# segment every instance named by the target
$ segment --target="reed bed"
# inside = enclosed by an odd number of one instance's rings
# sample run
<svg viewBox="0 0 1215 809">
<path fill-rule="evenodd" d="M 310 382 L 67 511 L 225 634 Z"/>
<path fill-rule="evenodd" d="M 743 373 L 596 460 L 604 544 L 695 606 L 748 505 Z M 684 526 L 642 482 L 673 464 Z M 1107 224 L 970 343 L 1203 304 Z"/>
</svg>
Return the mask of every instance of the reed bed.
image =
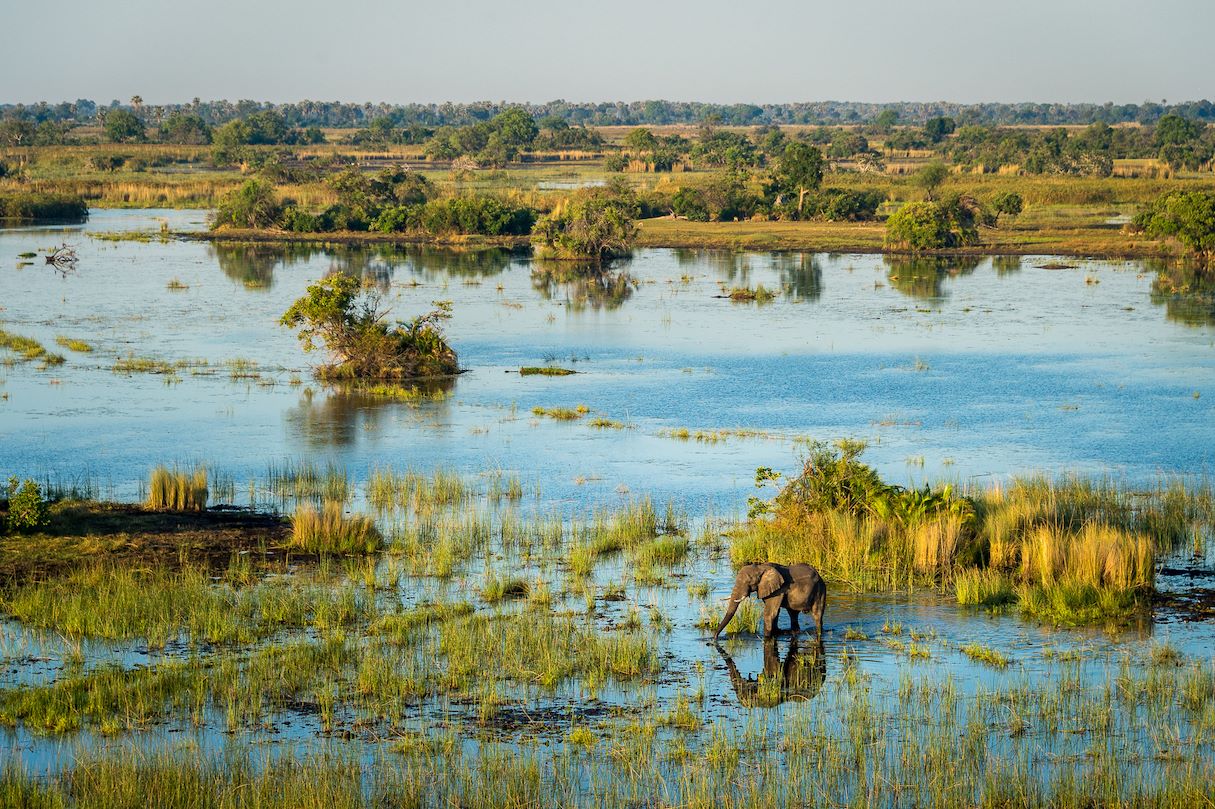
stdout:
<svg viewBox="0 0 1215 809">
<path fill-rule="evenodd" d="M 364 515 L 347 515 L 344 511 L 344 503 L 340 501 L 326 500 L 319 510 L 312 503 L 304 503 L 298 506 L 291 517 L 292 534 L 289 546 L 310 553 L 323 555 L 368 554 L 379 550 L 383 542 L 383 536 L 371 518 Z"/>
<path fill-rule="evenodd" d="M 209 494 L 208 485 L 208 473 L 205 467 L 198 467 L 188 472 L 158 465 L 151 473 L 146 504 L 149 509 L 169 511 L 202 511 L 206 509 Z"/>
</svg>

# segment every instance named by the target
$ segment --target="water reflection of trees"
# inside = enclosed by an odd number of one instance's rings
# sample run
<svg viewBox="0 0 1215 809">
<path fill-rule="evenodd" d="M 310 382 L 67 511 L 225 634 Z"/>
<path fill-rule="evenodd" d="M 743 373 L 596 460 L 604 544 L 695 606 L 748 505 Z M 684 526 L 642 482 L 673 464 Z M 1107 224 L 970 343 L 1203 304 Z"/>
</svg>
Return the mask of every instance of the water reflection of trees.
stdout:
<svg viewBox="0 0 1215 809">
<path fill-rule="evenodd" d="M 1020 272 L 1022 268 L 1022 257 L 1018 255 L 1001 255 L 992 257 L 992 266 L 998 276 L 1002 277 Z"/>
<path fill-rule="evenodd" d="M 284 417 L 289 434 L 307 448 L 345 447 L 356 445 L 360 437 L 375 433 L 382 427 L 390 426 L 390 421 L 404 410 L 416 414 L 419 419 L 442 417 L 449 400 L 446 395 L 452 391 L 456 381 L 453 377 L 415 383 L 420 390 L 433 396 L 415 401 L 406 401 L 391 397 L 362 393 L 357 388 L 333 387 L 317 392 L 307 389 L 301 396 L 299 403 L 285 412 Z"/>
<path fill-rule="evenodd" d="M 317 250 L 314 246 L 298 244 L 212 243 L 208 248 L 224 275 L 250 289 L 269 290 L 273 284 L 275 270 L 281 266 L 289 266 L 310 260 Z"/>
<path fill-rule="evenodd" d="M 774 269 L 779 273 L 781 286 L 790 300 L 809 302 L 817 301 L 821 296 L 823 287 L 822 282 L 822 269 L 817 255 L 805 253 L 774 253 L 772 257 Z"/>
<path fill-rule="evenodd" d="M 1156 273 L 1151 289 L 1152 304 L 1165 306 L 1166 319 L 1191 326 L 1215 326 L 1215 268 L 1191 262 L 1154 260 L 1145 265 Z"/>
<path fill-rule="evenodd" d="M 251 289 L 269 289 L 273 284 L 275 270 L 321 257 L 330 259 L 329 272 L 350 275 L 382 290 L 387 290 L 399 270 L 404 270 L 420 280 L 434 282 L 450 278 L 480 278 L 501 274 L 510 264 L 514 253 L 504 249 L 461 250 L 409 245 L 320 245 L 284 243 L 266 244 L 255 243 L 245 244 L 213 243 L 209 248 L 225 275 Z"/>
<path fill-rule="evenodd" d="M 621 268 L 593 263 L 553 261 L 537 261 L 533 266 L 531 277 L 533 286 L 546 300 L 563 299 L 568 307 L 575 311 L 581 311 L 587 308 L 613 310 L 618 308 L 631 297 L 637 286 L 633 277 Z"/>
<path fill-rule="evenodd" d="M 895 289 L 910 297 L 927 300 L 940 299 L 946 296 L 943 283 L 944 279 L 972 274 L 983 262 L 983 258 L 969 257 L 933 257 L 894 255 L 882 257 L 887 266 L 888 280 Z"/>
</svg>

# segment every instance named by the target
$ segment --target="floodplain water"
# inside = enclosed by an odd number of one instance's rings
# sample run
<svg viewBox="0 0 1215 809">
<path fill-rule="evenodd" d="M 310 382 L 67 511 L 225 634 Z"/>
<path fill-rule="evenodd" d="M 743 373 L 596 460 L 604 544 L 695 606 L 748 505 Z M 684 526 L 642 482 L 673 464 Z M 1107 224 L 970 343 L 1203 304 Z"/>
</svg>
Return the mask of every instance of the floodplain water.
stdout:
<svg viewBox="0 0 1215 809">
<path fill-rule="evenodd" d="M 375 247 L 238 245 L 158 238 L 161 221 L 176 232 L 205 226 L 201 212 L 96 211 L 86 226 L 0 229 L 0 328 L 37 339 L 67 357 L 58 367 L 15 362 L 0 369 L 0 474 L 90 483 L 106 496 L 135 501 L 155 465 L 205 463 L 227 482 L 231 501 L 264 506 L 258 483 L 275 464 L 308 463 L 347 470 L 359 508 L 376 469 L 451 469 L 483 487 L 488 473 L 516 476 L 523 484 L 520 512 L 574 518 L 644 498 L 676 504 L 694 526 L 744 514 L 757 466 L 795 472 L 803 441 L 854 438 L 868 442 L 865 459 L 893 482 L 948 481 L 980 487 L 1025 474 L 1080 474 L 1146 485 L 1168 477 L 1207 478 L 1215 457 L 1215 316 L 1152 293 L 1152 271 L 1140 262 L 1078 261 L 1029 256 L 918 261 L 867 255 L 737 253 L 646 249 L 595 278 L 578 278 L 518 251 Z M 973 706 L 989 693 L 1060 683 L 1095 689 L 1121 667 L 1144 673 L 1152 650 L 1166 645 L 1209 665 L 1213 626 L 1160 610 L 1149 620 L 1112 628 L 1052 628 L 959 606 L 935 592 L 876 594 L 831 591 L 821 651 L 809 635 L 768 645 L 749 632 L 712 646 L 697 621 L 719 613 L 733 575 L 722 545 L 706 544 L 673 568 L 669 586 L 632 582 L 620 559 L 597 566 L 592 582 L 601 589 L 620 582 L 623 600 L 601 600 L 587 620 L 602 632 L 658 614 L 661 673 L 640 685 L 517 687 L 500 696 L 527 716 L 567 716 L 547 724 L 499 722 L 498 737 L 514 743 L 538 734 L 561 740 L 572 723 L 665 710 L 697 693 L 699 722 L 778 727 L 789 715 L 840 704 L 853 693 L 858 669 L 877 708 L 898 716 L 910 683 L 947 684 Z M 450 299 L 449 338 L 466 369 L 440 398 L 401 402 L 328 389 L 312 380 L 310 356 L 277 320 L 308 284 L 332 272 L 355 273 L 377 288 L 401 320 Z M 184 642 L 153 650 L 139 643 L 72 642 L 0 623 L 0 689 L 45 683 L 100 662 L 138 668 L 195 654 Z M 40 735 L 23 728 L 4 730 L 4 743 L 30 770 L 53 771 L 81 749 L 129 744 L 155 749 L 187 739 L 206 750 L 233 743 L 216 716 L 199 727 L 182 719 L 123 734 Z M 500 556 L 472 561 L 447 580 L 396 574 L 378 602 L 475 599 L 487 564 L 521 577 L 553 581 L 555 609 L 582 609 L 552 559 Z M 286 709 L 262 726 L 240 728 L 238 739 L 290 748 L 335 741 L 313 707 Z M 991 749 L 1029 749 L 1054 761 L 1084 752 L 1087 740 L 1000 732 Z M 413 703 L 407 719 L 424 729 L 461 718 L 475 728 L 478 705 L 431 696 Z M 763 695 L 761 682 L 790 659 L 812 657 L 801 693 Z M 80 264 L 68 275 L 15 257 L 66 243 L 76 247 Z M 347 741 L 370 756 L 385 743 L 350 714 L 340 719 Z M 961 652 L 969 643 L 999 649 L 1013 662 L 993 668 Z M 767 304 L 731 302 L 731 288 L 761 285 L 778 295 Z M 167 373 L 115 371 L 129 357 L 167 362 Z M 580 406 L 590 412 L 565 422 L 533 414 L 533 408 Z M 521 376 L 518 369 L 549 364 L 576 370 L 572 377 Z M 1120 746 L 1148 749 L 1156 740 L 1128 731 Z M 54 346 L 60 335 L 88 342 L 88 354 Z M 101 234 L 148 231 L 147 241 L 104 239 Z M 704 582 L 708 595 L 694 598 L 688 586 Z M 591 427 L 596 416 L 623 426 Z M 1187 586 L 1162 576 L 1159 587 Z M 817 718 L 838 729 L 844 719 Z"/>
</svg>

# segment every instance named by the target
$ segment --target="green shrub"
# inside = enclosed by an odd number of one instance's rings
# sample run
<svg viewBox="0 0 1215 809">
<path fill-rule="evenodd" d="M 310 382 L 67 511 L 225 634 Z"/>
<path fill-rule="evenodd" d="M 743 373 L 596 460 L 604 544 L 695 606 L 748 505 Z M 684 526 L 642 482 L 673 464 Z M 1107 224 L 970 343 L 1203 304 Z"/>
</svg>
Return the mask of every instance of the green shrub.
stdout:
<svg viewBox="0 0 1215 809">
<path fill-rule="evenodd" d="M 532 240 L 539 256 L 555 258 L 599 260 L 626 253 L 631 247 L 636 235 L 635 218 L 640 214 L 637 202 L 631 191 L 617 187 L 586 189 L 573 195 L 560 203 L 546 216 L 537 221 L 532 232 Z"/>
<path fill-rule="evenodd" d="M 77 222 L 87 220 L 89 208 L 81 196 L 68 194 L 33 192 L 19 193 L 0 193 L 0 219 L 39 220 L 57 220 Z"/>
<path fill-rule="evenodd" d="M 457 356 L 442 332 L 441 321 L 450 317 L 450 303 L 436 302 L 436 308 L 407 322 L 389 326 L 378 293 L 363 287 L 359 279 L 346 275 L 334 275 L 308 286 L 306 295 L 298 299 L 281 318 L 282 325 L 297 329 L 299 338 L 306 350 L 312 350 L 319 339 L 331 356 L 332 362 L 320 369 L 320 376 L 338 379 L 385 380 L 451 375 L 458 372 Z"/>
<path fill-rule="evenodd" d="M 48 522 L 48 507 L 39 484 L 29 479 L 21 483 L 15 475 L 8 480 L 8 512 L 6 523 L 8 530 L 14 533 L 32 531 L 45 526 Z"/>
<path fill-rule="evenodd" d="M 220 202 L 213 219 L 213 227 L 226 225 L 242 228 L 268 228 L 280 225 L 284 214 L 284 206 L 278 198 L 273 186 L 267 182 L 256 179 L 249 179 L 239 188 L 226 195 Z"/>
<path fill-rule="evenodd" d="M 951 194 L 936 202 L 921 201 L 908 203 L 897 211 L 887 220 L 886 243 L 891 246 L 914 251 L 953 248 L 977 244 L 979 240 L 978 225 L 991 223 L 991 217 L 973 196 L 961 194 Z"/>
<path fill-rule="evenodd" d="M 1175 191 L 1161 195 L 1139 214 L 1134 221 L 1134 226 L 1155 238 L 1175 238 L 1196 254 L 1203 257 L 1215 256 L 1215 193 L 1207 191 Z"/>
</svg>

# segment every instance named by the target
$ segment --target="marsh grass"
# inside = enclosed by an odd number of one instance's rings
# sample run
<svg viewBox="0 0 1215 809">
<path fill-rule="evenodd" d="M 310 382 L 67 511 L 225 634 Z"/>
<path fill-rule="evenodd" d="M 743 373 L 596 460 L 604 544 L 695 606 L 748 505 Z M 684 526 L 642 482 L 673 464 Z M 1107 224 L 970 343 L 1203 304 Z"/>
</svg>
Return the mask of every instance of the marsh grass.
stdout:
<svg viewBox="0 0 1215 809">
<path fill-rule="evenodd" d="M 272 495 L 282 501 L 290 499 L 311 499 L 345 503 L 350 498 L 351 490 L 349 475 L 346 469 L 331 462 L 322 467 L 310 461 L 289 460 L 281 463 L 272 464 L 267 471 L 268 488 Z"/>
<path fill-rule="evenodd" d="M 82 340 L 61 335 L 56 337 L 56 343 L 64 348 L 81 353 L 91 353 L 94 349 L 91 344 Z"/>
<path fill-rule="evenodd" d="M 543 376 L 567 376 L 576 374 L 577 372 L 573 370 L 554 366 L 526 366 L 520 368 L 519 373 L 522 376 L 532 376 L 536 375 Z"/>
<path fill-rule="evenodd" d="M 48 352 L 42 344 L 36 340 L 0 329 L 0 350 L 6 350 L 15 354 L 18 360 L 24 362 L 38 361 L 42 367 L 62 365 L 66 360 L 60 355 Z"/>
<path fill-rule="evenodd" d="M 172 571 L 164 568 L 138 569 L 106 563 L 80 569 L 60 578 L 23 585 L 0 597 L 4 610 L 28 626 L 52 630 L 73 639 L 96 638 L 113 640 L 142 639 L 152 648 L 162 648 L 182 634 L 193 643 L 229 644 L 248 643 L 287 628 L 347 626 L 364 611 L 352 588 L 294 583 L 279 578 L 244 586 L 224 581 L 216 582 L 208 571 L 192 567 Z"/>
<path fill-rule="evenodd" d="M 209 494 L 207 468 L 198 467 L 189 472 L 157 466 L 151 474 L 148 488 L 147 507 L 153 510 L 180 511 L 201 511 L 206 509 Z"/>
<path fill-rule="evenodd" d="M 438 468 L 429 475 L 411 470 L 399 472 L 389 469 L 375 469 L 367 481 L 367 499 L 374 509 L 383 512 L 398 508 L 412 510 L 416 512 L 428 512 L 435 508 L 462 504 L 472 499 L 473 493 L 460 474 L 453 470 Z"/>
<path fill-rule="evenodd" d="M 1024 478 L 1002 487 L 967 492 L 974 517 L 949 512 L 908 521 L 869 511 L 854 513 L 836 509 L 779 511 L 773 518 L 755 520 L 732 528 L 731 558 L 736 566 L 754 561 L 809 562 L 830 580 L 856 589 L 885 590 L 924 586 L 952 589 L 961 603 L 997 607 L 1015 602 L 1025 615 L 1056 623 L 1077 623 L 1125 617 L 1144 608 L 1153 587 L 1156 557 L 1188 546 L 1211 532 L 1215 515 L 1210 484 L 1169 481 L 1147 491 L 1129 490 L 1106 480 Z"/>
<path fill-rule="evenodd" d="M 356 514 L 345 515 L 343 501 L 325 500 L 319 510 L 311 503 L 300 503 L 291 517 L 292 532 L 289 546 L 310 553 L 323 555 L 336 554 L 368 554 L 379 550 L 383 542 L 383 536 L 370 517 Z"/>
<path fill-rule="evenodd" d="M 556 420 L 571 421 L 579 419 L 589 413 L 589 408 L 580 404 L 574 408 L 552 407 L 547 407 L 537 406 L 532 408 L 533 415 L 551 418 Z"/>
</svg>

